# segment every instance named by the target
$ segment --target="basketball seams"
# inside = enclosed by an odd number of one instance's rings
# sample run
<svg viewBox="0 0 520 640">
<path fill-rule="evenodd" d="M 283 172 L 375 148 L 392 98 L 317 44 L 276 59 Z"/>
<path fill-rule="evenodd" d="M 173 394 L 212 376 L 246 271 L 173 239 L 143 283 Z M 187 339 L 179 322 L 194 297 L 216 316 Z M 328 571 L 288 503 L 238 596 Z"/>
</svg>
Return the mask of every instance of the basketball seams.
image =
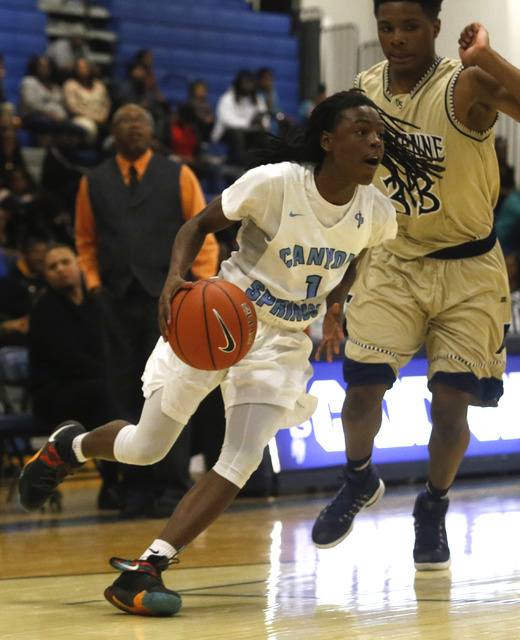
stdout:
<svg viewBox="0 0 520 640">
<path fill-rule="evenodd" d="M 190 287 L 182 288 L 174 297 L 174 299 L 182 295 L 182 297 L 178 303 L 177 311 L 175 319 L 175 330 L 174 335 L 177 348 L 180 353 L 176 354 L 187 364 L 194 367 L 196 366 L 188 356 L 185 350 L 182 346 L 182 341 L 179 336 L 179 333 L 177 328 L 178 324 L 183 323 L 182 312 L 182 307 L 186 301 L 189 292 L 200 286 L 204 286 L 206 281 L 200 281 L 195 283 Z"/>
<path fill-rule="evenodd" d="M 202 293 L 202 305 L 204 316 L 204 323 L 206 335 L 206 343 L 208 346 L 209 353 L 213 367 L 215 370 L 217 369 L 214 357 L 209 328 L 207 308 L 206 305 L 206 289 L 210 286 L 210 282 L 204 282 Z"/>
<path fill-rule="evenodd" d="M 182 357 L 186 363 L 191 364 L 188 359 L 183 349 L 180 341 L 178 335 L 178 329 L 177 329 L 181 316 L 181 310 L 186 298 L 189 289 L 180 289 L 174 298 L 183 294 L 181 299 L 178 303 L 177 312 L 175 316 L 174 335 L 176 344 L 178 349 L 182 355 Z"/>
</svg>

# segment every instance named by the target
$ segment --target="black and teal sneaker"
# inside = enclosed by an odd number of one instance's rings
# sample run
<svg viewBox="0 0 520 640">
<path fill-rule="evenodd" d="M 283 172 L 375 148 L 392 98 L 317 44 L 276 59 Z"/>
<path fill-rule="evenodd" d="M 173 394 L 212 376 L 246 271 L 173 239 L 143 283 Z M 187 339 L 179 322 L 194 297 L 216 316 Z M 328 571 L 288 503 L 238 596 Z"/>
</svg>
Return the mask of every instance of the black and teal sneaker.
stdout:
<svg viewBox="0 0 520 640">
<path fill-rule="evenodd" d="M 119 558 L 110 558 L 111 566 L 123 572 L 112 585 L 105 590 L 104 597 L 113 605 L 121 610 L 135 615 L 163 617 L 172 616 L 179 612 L 182 606 L 181 596 L 176 592 L 166 588 L 161 575 L 162 571 L 166 570 L 171 562 L 166 556 L 157 556 L 151 555 L 145 560 L 126 560 Z"/>
<path fill-rule="evenodd" d="M 35 511 L 41 508 L 48 499 L 54 494 L 56 489 L 68 474 L 72 474 L 78 468 L 82 466 L 77 460 L 72 450 L 72 441 L 78 435 L 85 433 L 85 429 L 80 423 L 73 421 L 68 421 L 60 424 L 45 444 L 25 465 L 18 479 L 18 491 L 20 504 L 26 511 Z"/>
</svg>

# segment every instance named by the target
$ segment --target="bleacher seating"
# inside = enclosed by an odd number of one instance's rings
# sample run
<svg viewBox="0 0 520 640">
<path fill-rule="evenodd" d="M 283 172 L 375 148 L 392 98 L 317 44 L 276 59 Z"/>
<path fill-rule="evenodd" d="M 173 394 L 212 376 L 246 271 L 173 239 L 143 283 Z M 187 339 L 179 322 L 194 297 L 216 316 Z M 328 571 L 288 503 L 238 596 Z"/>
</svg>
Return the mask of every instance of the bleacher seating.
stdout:
<svg viewBox="0 0 520 640">
<path fill-rule="evenodd" d="M 238 12 L 234 3 L 230 6 L 226 0 L 214 5 L 205 5 L 197 2 L 190 5 L 178 0 L 151 0 L 144 3 L 140 0 L 113 0 L 111 4 L 111 15 L 117 21 L 138 21 L 142 23 L 168 24 L 180 26 L 194 26 L 202 28 L 210 28 L 242 32 L 246 31 L 252 32 L 289 35 L 291 30 L 291 22 L 289 17 L 281 14 L 260 13 L 249 10 L 248 6 L 244 3 L 248 10 Z"/>
<path fill-rule="evenodd" d="M 245 0 L 200 0 L 188 5 L 182 0 L 97 0 L 94 4 L 110 11 L 110 26 L 117 35 L 119 40 L 113 72 L 114 78 L 122 78 L 127 64 L 138 49 L 149 48 L 154 54 L 156 75 L 167 98 L 174 104 L 185 101 L 187 93 L 187 83 L 198 77 L 208 82 L 210 101 L 215 105 L 220 95 L 226 91 L 239 69 L 246 68 L 255 71 L 264 65 L 273 68 L 281 109 L 290 115 L 296 114 L 298 103 L 298 51 L 297 40 L 292 34 L 291 18 L 286 15 L 253 11 Z M 6 76 L 4 84 L 8 99 L 16 104 L 20 81 L 25 74 L 28 59 L 34 55 L 41 55 L 47 48 L 46 26 L 47 14 L 38 8 L 38 0 L 0 0 L 0 52 L 4 57 Z"/>
<path fill-rule="evenodd" d="M 113 20 L 112 29 L 117 33 L 119 41 L 114 72 L 117 77 L 122 77 L 126 64 L 138 49 L 149 48 L 154 54 L 156 75 L 167 98 L 174 104 L 186 99 L 187 82 L 199 77 L 208 83 L 210 101 L 215 105 L 219 96 L 227 90 L 238 70 L 244 68 L 254 71 L 266 65 L 273 69 L 282 110 L 291 115 L 296 113 L 298 105 L 298 41 L 292 34 L 292 24 L 290 16 L 253 11 L 248 3 L 241 0 L 206 0 L 188 5 L 182 0 L 151 0 L 144 3 L 139 0 L 105 0 L 105 6 L 109 7 Z"/>
<path fill-rule="evenodd" d="M 285 35 L 268 35 L 264 33 L 250 33 L 216 30 L 191 26 L 156 24 L 147 24 L 144 30 L 142 23 L 131 21 L 124 21 L 117 29 L 122 43 L 136 43 L 146 46 L 173 46 L 177 48 L 192 49 L 195 42 L 203 42 L 202 49 L 244 54 L 253 54 L 266 56 L 266 52 L 274 53 L 278 56 L 294 58 L 297 53 L 297 41 L 293 38 L 289 38 Z"/>
<path fill-rule="evenodd" d="M 13 102 L 17 101 L 19 84 L 26 70 L 27 62 L 30 56 L 40 54 L 45 51 L 47 44 L 45 33 L 46 16 L 37 10 L 37 0 L 2 0 L 0 8 L 0 52 L 3 56 L 6 73 L 5 88 L 8 99 Z"/>
<path fill-rule="evenodd" d="M 43 36 L 45 29 L 45 16 L 41 13 L 26 9 L 22 10 L 18 9 L 6 8 L 3 1 L 0 10 L 0 25 L 4 25 L 3 29 L 9 32 L 19 32 L 35 34 Z"/>
<path fill-rule="evenodd" d="M 22 11 L 36 11 L 37 5 L 37 0 L 1 0 L 2 8 L 10 8 Z"/>
<path fill-rule="evenodd" d="M 175 103 L 185 101 L 187 94 L 187 83 L 196 78 L 203 78 L 209 85 L 209 98 L 214 104 L 222 93 L 226 91 L 239 69 L 248 68 L 254 71 L 263 66 L 271 66 L 275 72 L 276 84 L 282 104 L 287 106 L 284 110 L 295 113 L 298 77 L 297 60 L 288 58 L 278 64 L 274 60 L 258 54 L 247 55 L 230 52 L 221 52 L 217 55 L 213 51 L 201 50 L 196 52 L 172 46 L 168 48 L 153 46 L 156 74 L 162 89 L 168 99 Z M 129 60 L 140 46 L 125 44 L 119 47 L 118 53 L 121 58 Z M 176 70 L 172 74 L 169 69 Z"/>
</svg>

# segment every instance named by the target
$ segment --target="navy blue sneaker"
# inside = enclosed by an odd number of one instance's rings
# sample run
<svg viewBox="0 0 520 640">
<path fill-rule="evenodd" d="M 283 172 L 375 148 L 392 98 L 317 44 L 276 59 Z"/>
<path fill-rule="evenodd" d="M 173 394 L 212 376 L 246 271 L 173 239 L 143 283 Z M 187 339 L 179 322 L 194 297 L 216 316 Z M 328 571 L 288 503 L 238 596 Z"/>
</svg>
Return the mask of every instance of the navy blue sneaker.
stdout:
<svg viewBox="0 0 520 640">
<path fill-rule="evenodd" d="M 435 500 L 431 498 L 427 491 L 423 491 L 417 497 L 413 511 L 415 534 L 415 544 L 413 552 L 414 563 L 417 570 L 441 570 L 450 568 L 451 561 L 445 526 L 445 518 L 449 505 L 449 499 Z"/>
<path fill-rule="evenodd" d="M 374 466 L 370 465 L 366 472 L 361 475 L 363 481 L 359 482 L 359 472 L 344 471 L 345 482 L 331 502 L 323 509 L 314 524 L 312 531 L 312 541 L 317 548 L 331 548 L 343 541 L 351 532 L 353 527 L 353 520 L 359 511 L 376 503 L 382 498 L 385 490 L 385 485 L 378 475 Z"/>
<path fill-rule="evenodd" d="M 161 575 L 162 571 L 166 570 L 171 562 L 166 556 L 157 556 L 151 555 L 145 560 L 126 560 L 119 558 L 110 558 L 110 565 L 123 572 L 112 585 L 105 590 L 104 597 L 114 606 L 128 613 L 144 616 L 167 617 L 177 614 L 182 606 L 181 596 L 176 592 L 166 588 Z"/>
<path fill-rule="evenodd" d="M 77 460 L 72 450 L 72 441 L 78 435 L 85 433 L 85 429 L 80 423 L 73 421 L 68 421 L 60 424 L 45 444 L 25 465 L 18 479 L 18 491 L 20 504 L 26 511 L 35 511 L 42 507 L 47 500 L 54 494 L 56 489 L 68 474 L 72 474 L 76 469 L 82 466 Z"/>
</svg>

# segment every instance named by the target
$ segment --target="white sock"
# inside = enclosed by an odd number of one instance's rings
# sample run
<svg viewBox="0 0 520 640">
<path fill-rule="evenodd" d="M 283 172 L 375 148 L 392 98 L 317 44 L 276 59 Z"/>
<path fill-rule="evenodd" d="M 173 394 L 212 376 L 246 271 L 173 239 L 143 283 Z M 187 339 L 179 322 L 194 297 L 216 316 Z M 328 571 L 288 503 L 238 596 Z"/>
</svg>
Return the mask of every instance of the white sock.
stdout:
<svg viewBox="0 0 520 640">
<path fill-rule="evenodd" d="M 156 539 L 141 556 L 140 559 L 145 560 L 151 555 L 164 556 L 168 557 L 169 559 L 173 559 L 177 555 L 178 551 L 171 545 L 167 542 L 160 539 Z"/>
<path fill-rule="evenodd" d="M 72 442 L 72 448 L 73 452 L 79 463 L 83 463 L 87 461 L 88 458 L 85 457 L 82 452 L 81 445 L 82 440 L 87 434 L 86 432 L 75 437 Z"/>
</svg>

